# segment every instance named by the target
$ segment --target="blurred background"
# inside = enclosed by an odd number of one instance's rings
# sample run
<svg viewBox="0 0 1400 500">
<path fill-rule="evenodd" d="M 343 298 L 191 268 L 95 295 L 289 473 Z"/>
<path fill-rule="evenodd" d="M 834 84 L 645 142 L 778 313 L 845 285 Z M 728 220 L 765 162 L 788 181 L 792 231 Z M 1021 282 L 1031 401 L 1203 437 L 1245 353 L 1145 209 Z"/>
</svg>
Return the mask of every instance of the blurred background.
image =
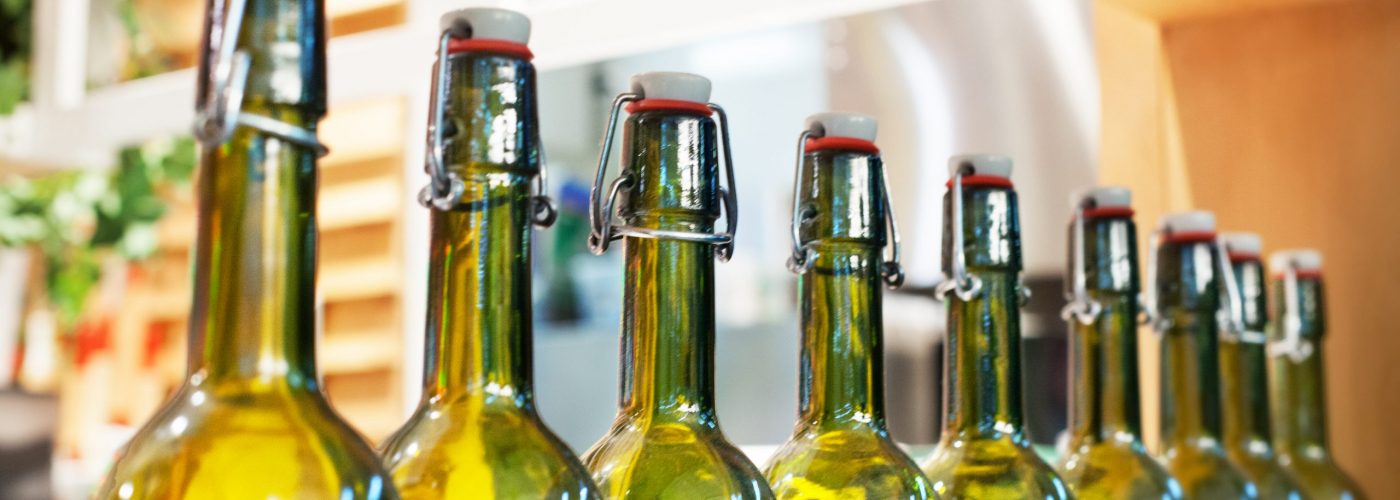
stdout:
<svg viewBox="0 0 1400 500">
<path fill-rule="evenodd" d="M 544 418 L 575 450 L 582 451 L 606 430 L 616 411 L 621 252 L 594 257 L 586 251 L 586 204 L 607 107 L 634 72 L 685 70 L 707 76 L 731 118 L 741 218 L 735 259 L 718 267 L 717 389 L 720 418 L 730 439 L 757 451 L 786 439 L 796 414 L 798 343 L 794 277 L 786 271 L 794 142 L 805 115 L 828 109 L 875 115 L 905 245 L 906 287 L 885 295 L 889 417 L 895 439 L 915 445 L 935 442 L 940 428 L 942 307 L 935 299 L 946 157 L 961 152 L 999 152 L 1015 158 L 1028 282 L 1035 294 L 1023 321 L 1027 427 L 1036 444 L 1052 445 L 1065 424 L 1066 363 L 1061 290 L 1069 193 L 1100 182 L 1133 187 L 1143 236 L 1161 213 L 1191 208 L 1215 209 L 1223 229 L 1260 231 L 1268 250 L 1313 245 L 1326 253 L 1332 333 L 1326 347 L 1333 447 L 1340 462 L 1374 498 L 1400 497 L 1400 482 L 1387 470 L 1400 459 L 1398 340 L 1390 313 L 1400 308 L 1400 225 L 1394 188 L 1400 181 L 1400 2 L 1386 0 L 719 0 L 685 3 L 638 0 L 517 0 L 491 3 L 531 14 L 552 194 L 564 210 L 556 227 L 537 233 L 535 363 L 538 399 Z M 194 208 L 191 190 L 195 148 L 190 138 L 203 0 L 0 0 L 0 498 L 85 498 L 118 448 L 182 381 Z M 318 358 L 334 406 L 373 441 L 386 437 L 418 402 L 422 363 L 427 214 L 413 199 L 424 182 L 422 148 L 438 14 L 465 5 L 445 0 L 328 0 L 331 112 L 319 134 L 333 151 L 321 163 L 321 293 L 324 303 Z M 1156 349 L 1143 341 L 1144 427 L 1155 440 Z"/>
</svg>

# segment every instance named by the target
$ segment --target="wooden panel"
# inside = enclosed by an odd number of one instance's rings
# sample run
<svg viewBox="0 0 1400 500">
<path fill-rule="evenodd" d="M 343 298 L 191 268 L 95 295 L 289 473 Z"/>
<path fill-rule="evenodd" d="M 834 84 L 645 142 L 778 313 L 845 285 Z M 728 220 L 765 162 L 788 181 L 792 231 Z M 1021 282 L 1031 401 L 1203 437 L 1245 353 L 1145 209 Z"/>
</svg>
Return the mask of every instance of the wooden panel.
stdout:
<svg viewBox="0 0 1400 500">
<path fill-rule="evenodd" d="M 1326 254 L 1331 335 L 1325 345 L 1333 448 L 1339 461 L 1373 498 L 1400 498 L 1400 485 L 1389 470 L 1400 461 L 1400 433 L 1391 416 L 1400 412 L 1400 366 L 1394 362 L 1400 339 L 1391 333 L 1394 311 L 1400 310 L 1400 269 L 1388 261 L 1400 256 L 1400 200 L 1392 188 L 1400 183 L 1400 145 L 1395 124 L 1400 108 L 1400 2 L 1305 2 L 1244 15 L 1225 15 L 1170 22 L 1139 17 L 1135 25 L 1148 24 L 1147 37 L 1156 32 L 1156 44 L 1125 28 L 1127 15 L 1116 17 L 1104 0 L 1097 16 L 1104 96 L 1103 180 L 1131 185 L 1145 204 L 1143 212 L 1197 207 L 1216 211 L 1222 228 L 1261 232 L 1268 249 L 1315 246 Z M 1160 63 L 1156 79 L 1143 75 L 1145 60 Z"/>
</svg>

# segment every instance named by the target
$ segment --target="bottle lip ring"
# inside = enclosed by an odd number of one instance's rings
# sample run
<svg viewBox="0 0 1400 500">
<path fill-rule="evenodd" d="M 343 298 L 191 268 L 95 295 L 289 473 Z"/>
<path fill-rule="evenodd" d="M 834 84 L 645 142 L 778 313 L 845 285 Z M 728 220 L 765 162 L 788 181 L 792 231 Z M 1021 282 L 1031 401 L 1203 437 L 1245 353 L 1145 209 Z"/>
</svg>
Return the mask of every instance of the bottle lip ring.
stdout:
<svg viewBox="0 0 1400 500">
<path fill-rule="evenodd" d="M 1194 243 L 1207 243 L 1214 242 L 1217 237 L 1216 232 L 1212 231 L 1181 231 L 1179 232 L 1167 232 L 1162 235 L 1162 242 L 1175 244 Z"/>
<path fill-rule="evenodd" d="M 1129 207 L 1110 206 L 1108 207 L 1101 207 L 1087 208 L 1083 209 L 1083 218 L 1088 219 L 1113 218 L 1132 218 L 1135 214 L 1133 209 Z"/>
<path fill-rule="evenodd" d="M 1261 257 L 1259 253 L 1253 252 L 1231 251 L 1227 251 L 1227 257 L 1230 262 L 1235 263 L 1240 263 L 1261 262 Z"/>
<path fill-rule="evenodd" d="M 836 136 L 822 137 L 808 139 L 805 144 L 804 148 L 807 153 L 811 153 L 819 151 L 830 150 L 849 151 L 877 155 L 880 153 L 878 146 L 872 141 L 859 138 Z"/>
<path fill-rule="evenodd" d="M 628 113 L 633 114 L 649 111 L 669 111 L 706 116 L 711 116 L 714 112 L 708 104 L 684 100 L 656 98 L 644 98 L 627 104 L 625 109 Z"/>
<path fill-rule="evenodd" d="M 1294 271 L 1294 276 L 1299 280 L 1311 280 L 1316 281 L 1322 279 L 1322 270 L 1313 270 L 1299 269 Z M 1283 272 L 1274 272 L 1273 278 L 1280 281 L 1284 280 L 1287 275 Z"/>
<path fill-rule="evenodd" d="M 1011 189 L 1015 187 L 1010 178 L 996 175 L 966 175 L 962 177 L 961 182 L 963 188 L 976 187 L 994 187 Z M 951 179 L 944 185 L 949 189 L 953 188 Z"/>
<path fill-rule="evenodd" d="M 451 38 L 448 43 L 448 54 L 453 55 L 472 52 L 480 52 L 491 53 L 519 58 L 530 62 L 534 57 L 532 52 L 527 45 L 510 41 L 493 39 Z"/>
</svg>

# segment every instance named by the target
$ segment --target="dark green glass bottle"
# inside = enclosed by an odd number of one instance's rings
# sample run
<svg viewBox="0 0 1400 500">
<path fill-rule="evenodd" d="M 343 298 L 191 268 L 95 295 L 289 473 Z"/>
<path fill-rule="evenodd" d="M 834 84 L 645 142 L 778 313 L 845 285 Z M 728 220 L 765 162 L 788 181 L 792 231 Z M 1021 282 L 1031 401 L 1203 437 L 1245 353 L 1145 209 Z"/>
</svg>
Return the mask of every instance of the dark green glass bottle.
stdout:
<svg viewBox="0 0 1400 500">
<path fill-rule="evenodd" d="M 1181 487 L 1146 450 L 1141 435 L 1137 329 L 1140 310 L 1137 235 L 1131 204 L 1131 193 L 1124 187 L 1093 188 L 1077 198 L 1069 233 L 1070 249 L 1069 288 L 1063 317 L 1069 324 L 1070 391 L 1069 446 L 1056 467 L 1077 499 L 1182 499 Z"/>
<path fill-rule="evenodd" d="M 822 113 L 807 119 L 807 129 L 800 137 L 794 209 L 794 255 L 789 267 L 799 274 L 802 341 L 799 418 L 793 436 L 777 451 L 764 471 L 778 499 L 922 499 L 934 497 L 931 485 L 913 461 L 890 439 L 885 420 L 881 286 L 897 287 L 903 276 L 898 263 L 898 235 L 894 226 L 881 158 L 874 142 L 876 120 L 865 116 L 843 113 Z M 887 244 L 893 245 L 894 256 L 887 262 L 881 253 Z"/>
<path fill-rule="evenodd" d="M 1278 461 L 1270 443 L 1268 385 L 1265 330 L 1268 320 L 1263 266 L 1259 258 L 1262 245 L 1259 237 L 1252 233 L 1222 233 L 1220 237 L 1222 268 L 1226 292 L 1222 301 L 1220 351 L 1223 409 L 1222 444 L 1228 456 L 1258 488 L 1261 498 L 1298 500 L 1305 497 L 1297 483 Z"/>
<path fill-rule="evenodd" d="M 225 499 L 229 498 L 366 499 L 397 498 L 393 487 L 369 445 L 333 411 L 324 396 L 315 364 L 317 231 L 316 222 L 317 157 L 325 152 L 314 132 L 326 109 L 324 6 L 320 0 L 212 0 L 206 27 L 206 49 L 200 71 L 197 134 L 202 146 L 198 178 L 198 233 L 194 251 L 194 296 L 191 310 L 188 377 L 179 391 L 125 446 L 96 497 L 106 499 Z"/>
<path fill-rule="evenodd" d="M 383 446 L 384 463 L 403 498 L 436 499 L 596 498 L 597 493 L 579 459 L 542 423 L 534 402 L 531 343 L 532 331 L 531 257 L 532 223 L 547 225 L 552 212 L 546 199 L 534 193 L 534 183 L 542 173 L 534 71 L 528 47 L 529 21 L 524 15 L 503 9 L 471 8 L 445 14 L 433 94 L 440 99 L 433 112 L 442 118 L 430 122 L 430 174 L 434 179 L 420 198 L 430 210 L 431 226 L 426 352 L 423 398 L 414 414 Z"/>
<path fill-rule="evenodd" d="M 1313 250 L 1274 252 L 1269 261 L 1274 277 L 1272 292 L 1274 299 L 1274 327 L 1271 332 L 1270 347 L 1273 444 L 1281 462 L 1312 499 L 1361 499 L 1363 495 L 1357 484 L 1342 471 L 1333 460 L 1328 446 L 1326 393 L 1322 361 L 1322 345 L 1326 332 L 1326 321 L 1321 254 Z"/>
<path fill-rule="evenodd" d="M 944 428 L 938 446 L 922 467 L 942 498 L 1026 498 L 1049 499 L 1071 498 L 1065 482 L 1031 448 L 1023 427 L 1019 316 L 1021 301 L 1027 297 L 1019 276 L 1022 266 L 1017 197 L 1010 180 L 1011 160 L 1002 156 L 972 155 L 951 158 L 951 188 L 944 200 L 943 266 L 946 278 L 939 288 L 948 308 L 944 369 Z"/>
<path fill-rule="evenodd" d="M 1187 498 L 1258 498 L 1257 488 L 1227 457 L 1220 443 L 1221 421 L 1220 370 L 1218 348 L 1220 297 L 1220 271 L 1213 213 L 1197 211 L 1172 214 L 1164 218 L 1158 235 L 1154 235 L 1148 268 L 1154 273 L 1147 286 L 1150 326 L 1161 337 L 1161 428 L 1158 458 L 1181 484 Z"/>
<path fill-rule="evenodd" d="M 591 201 L 592 232 L 589 246 L 600 254 L 614 239 L 623 239 L 625 259 L 620 411 L 610 431 L 585 454 L 584 461 L 605 498 L 670 499 L 715 498 L 740 499 L 772 498 L 772 494 L 759 470 L 721 434 L 714 403 L 715 290 L 713 258 L 730 256 L 737 211 L 727 137 L 727 120 L 719 107 L 709 103 L 709 81 L 696 75 L 680 73 L 646 73 L 633 77 L 631 93 L 621 95 L 614 103 Z M 624 103 L 629 103 L 622 150 L 622 173 L 604 190 L 605 169 L 617 116 Z M 727 186 L 722 188 L 717 150 L 724 149 Z M 722 213 L 727 216 L 726 233 L 715 233 L 715 221 Z"/>
</svg>

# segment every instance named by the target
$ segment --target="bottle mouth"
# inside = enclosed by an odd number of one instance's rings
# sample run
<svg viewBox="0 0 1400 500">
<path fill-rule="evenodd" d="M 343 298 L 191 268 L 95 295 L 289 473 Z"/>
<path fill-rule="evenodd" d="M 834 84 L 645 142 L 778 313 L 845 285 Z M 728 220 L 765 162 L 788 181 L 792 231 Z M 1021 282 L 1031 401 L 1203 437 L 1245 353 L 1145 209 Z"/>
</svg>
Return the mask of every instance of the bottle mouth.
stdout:
<svg viewBox="0 0 1400 500">
<path fill-rule="evenodd" d="M 806 142 L 804 148 L 807 153 L 832 150 L 837 151 L 845 151 L 869 154 L 874 155 L 879 154 L 879 148 L 874 142 L 864 139 L 849 137 L 830 136 L 808 139 Z"/>
<path fill-rule="evenodd" d="M 625 109 L 628 113 L 635 114 L 650 111 L 664 111 L 675 112 L 705 116 L 711 116 L 714 112 L 707 104 L 698 102 L 674 99 L 652 98 L 646 98 L 628 103 Z"/>
<path fill-rule="evenodd" d="M 1108 206 L 1102 207 L 1087 208 L 1083 210 L 1083 215 L 1085 219 L 1118 218 L 1129 218 L 1133 217 L 1135 213 L 1133 209 L 1129 207 Z"/>
<path fill-rule="evenodd" d="M 988 187 L 1014 189 L 1014 185 L 1010 178 L 994 175 L 966 175 L 961 178 L 961 184 L 963 188 L 976 187 Z M 944 184 L 949 190 L 954 186 L 951 178 Z"/>
<path fill-rule="evenodd" d="M 455 55 L 469 53 L 487 53 L 514 57 L 529 61 L 533 60 L 533 54 L 527 45 L 505 40 L 468 38 L 464 39 L 458 38 L 451 38 L 448 43 L 448 55 Z"/>
</svg>

